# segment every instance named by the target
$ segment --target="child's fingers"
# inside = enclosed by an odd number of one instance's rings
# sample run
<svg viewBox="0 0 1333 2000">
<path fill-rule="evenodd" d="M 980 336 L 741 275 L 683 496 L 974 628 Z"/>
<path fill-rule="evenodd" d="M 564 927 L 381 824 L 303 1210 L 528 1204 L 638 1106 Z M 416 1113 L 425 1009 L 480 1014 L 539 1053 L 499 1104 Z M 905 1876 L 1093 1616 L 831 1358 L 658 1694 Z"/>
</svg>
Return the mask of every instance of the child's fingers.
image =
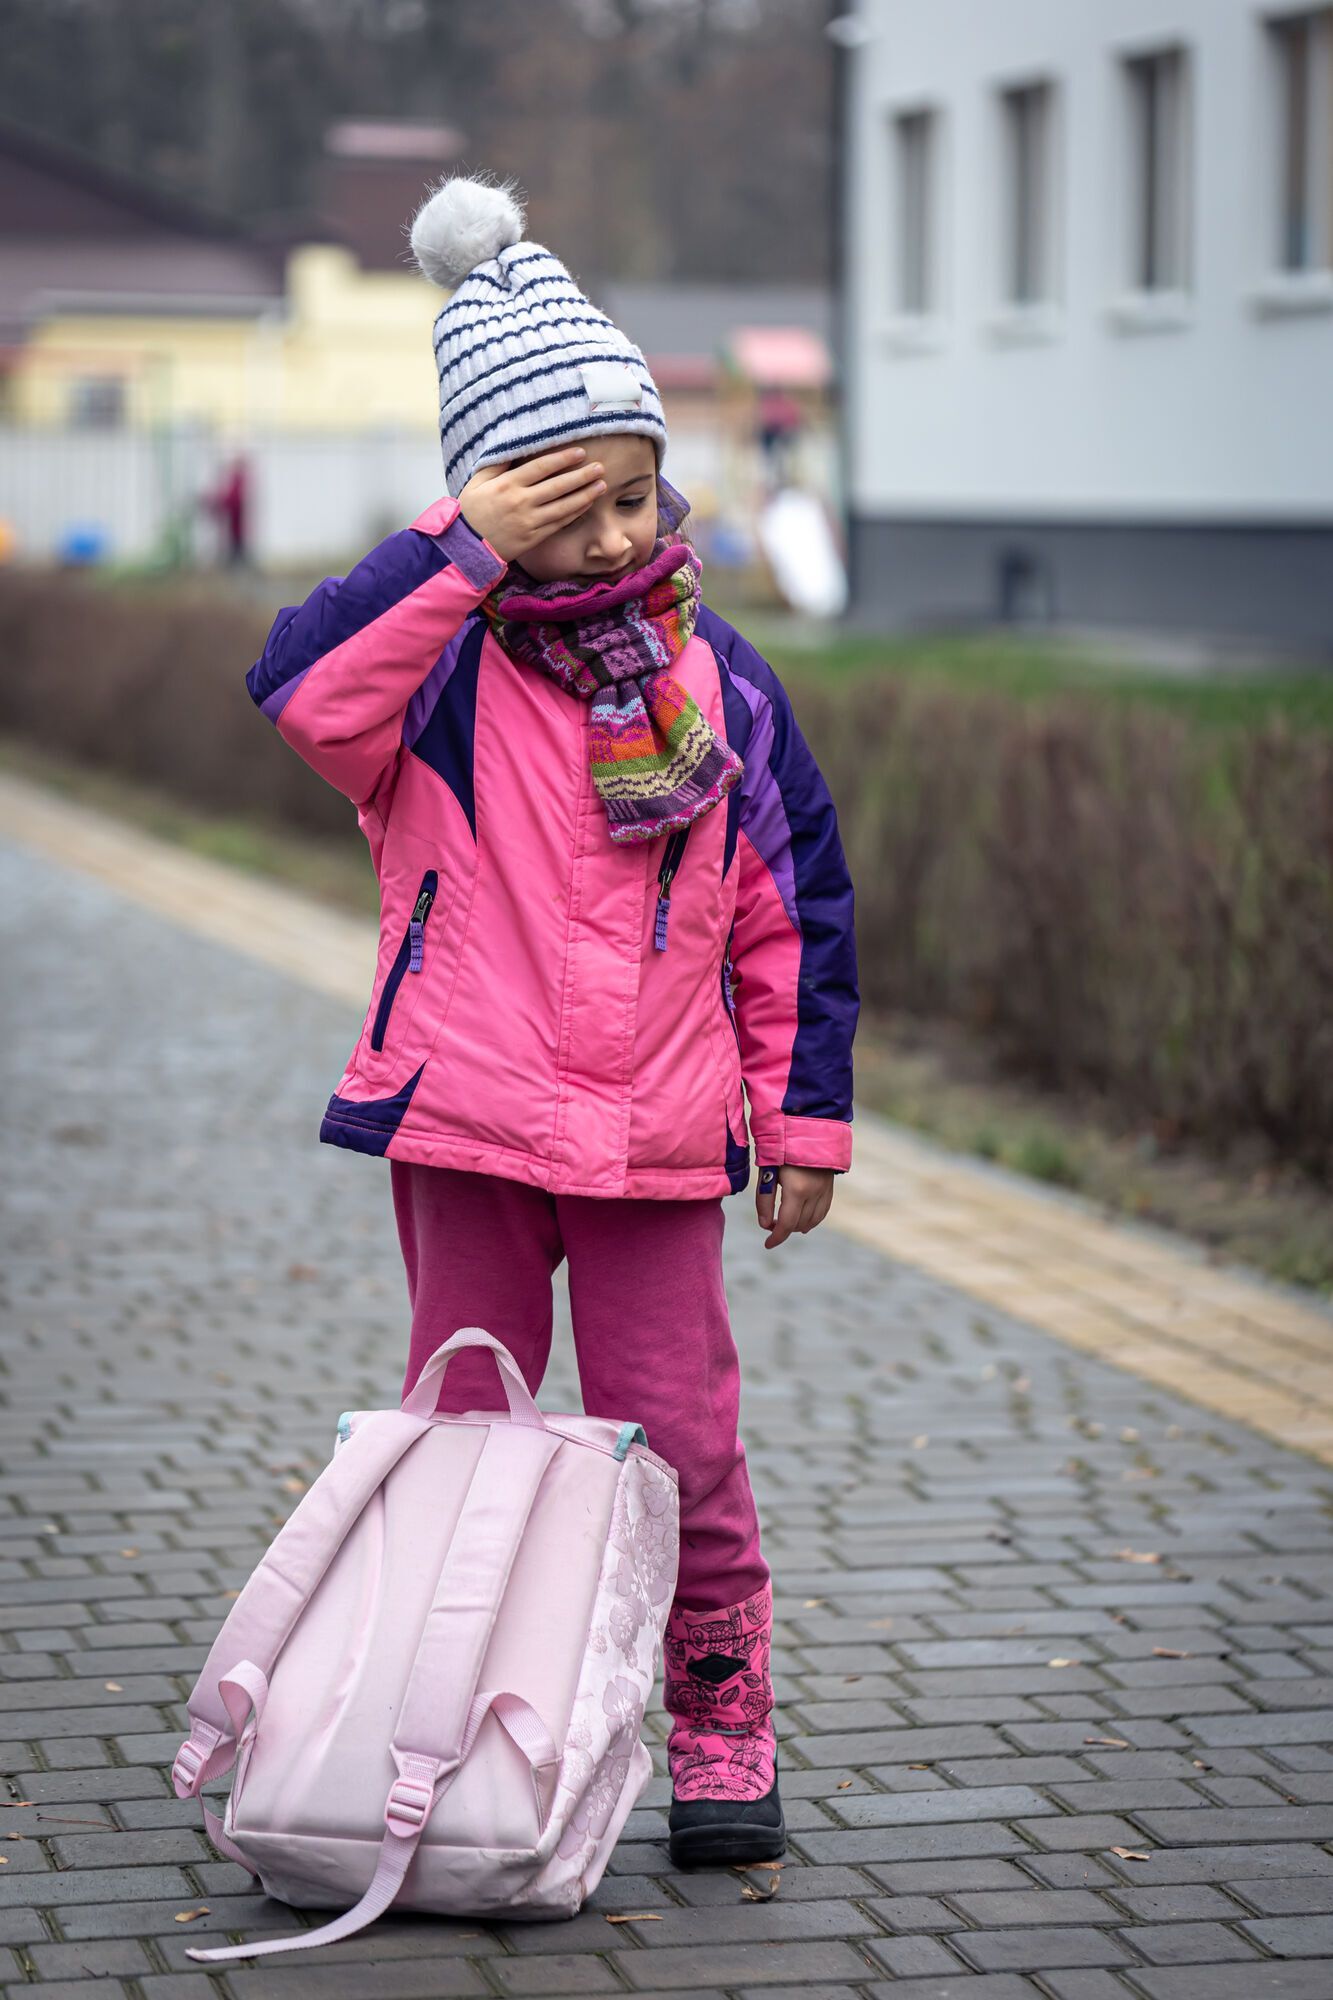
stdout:
<svg viewBox="0 0 1333 2000">
<path fill-rule="evenodd" d="M 538 486 L 555 475 L 580 466 L 587 457 L 586 448 L 577 445 L 547 452 L 515 464 L 508 468 L 515 481 L 522 486 Z"/>
<path fill-rule="evenodd" d="M 830 1187 L 820 1192 L 806 1196 L 804 1203 L 804 1213 L 799 1226 L 802 1233 L 808 1233 L 821 1223 L 829 1211 L 831 1205 L 832 1191 Z"/>
<path fill-rule="evenodd" d="M 605 484 L 600 465 L 592 464 L 547 480 L 538 488 L 529 490 L 527 502 L 538 514 L 557 510 L 573 496 L 586 500 L 589 494 L 601 490 Z"/>
<path fill-rule="evenodd" d="M 802 1204 L 800 1198 L 794 1196 L 787 1188 L 783 1186 L 775 1218 L 770 1216 L 769 1233 L 765 1240 L 765 1248 L 779 1247 L 796 1229 Z"/>
</svg>

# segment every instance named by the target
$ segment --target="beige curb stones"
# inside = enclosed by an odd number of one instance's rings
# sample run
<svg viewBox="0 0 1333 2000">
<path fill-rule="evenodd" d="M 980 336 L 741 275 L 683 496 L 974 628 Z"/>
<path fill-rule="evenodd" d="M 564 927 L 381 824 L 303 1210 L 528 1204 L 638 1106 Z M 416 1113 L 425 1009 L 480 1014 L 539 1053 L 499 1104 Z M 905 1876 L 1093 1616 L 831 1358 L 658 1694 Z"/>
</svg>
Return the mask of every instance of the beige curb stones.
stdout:
<svg viewBox="0 0 1333 2000">
<path fill-rule="evenodd" d="M 943 1152 L 858 1108 L 853 1171 L 838 1183 L 830 1226 L 1086 1353 L 1333 1464 L 1333 1312 L 1239 1271 L 1215 1267 L 1184 1242 L 1110 1221 L 1083 1202 L 1027 1187 L 1022 1181 Z M 66 800 L 17 776 L 0 774 L 0 834 L 96 879 L 201 936 L 250 956 L 359 1010 L 370 992 L 376 953 L 375 925 L 328 909 L 302 895 L 170 845 L 102 813 Z"/>
</svg>

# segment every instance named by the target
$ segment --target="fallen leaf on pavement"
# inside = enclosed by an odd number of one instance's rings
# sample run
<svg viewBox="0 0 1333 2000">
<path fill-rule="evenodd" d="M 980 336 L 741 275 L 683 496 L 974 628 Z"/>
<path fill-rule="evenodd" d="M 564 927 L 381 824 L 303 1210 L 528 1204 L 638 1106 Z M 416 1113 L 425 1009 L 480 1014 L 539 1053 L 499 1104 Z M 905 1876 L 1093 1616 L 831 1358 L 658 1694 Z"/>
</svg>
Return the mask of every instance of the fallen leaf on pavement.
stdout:
<svg viewBox="0 0 1333 2000">
<path fill-rule="evenodd" d="M 1109 1736 L 1087 1736 L 1083 1739 L 1084 1745 L 1112 1748 L 1130 1748 L 1127 1740 Z"/>
<path fill-rule="evenodd" d="M 1048 1667 L 1055 1669 L 1061 1669 L 1075 1667 L 1082 1663 L 1077 1659 L 1061 1657 L 1056 1657 L 1048 1661 Z"/>
<path fill-rule="evenodd" d="M 1193 1656 L 1189 1651 L 1160 1646 L 1155 1646 L 1152 1650 L 1153 1656 L 1166 1659 L 1187 1659 Z"/>
<path fill-rule="evenodd" d="M 1121 1859 L 1147 1862 L 1151 1859 L 1151 1854 L 1146 1851 L 1133 1850 L 1126 1847 L 1117 1846 L 1109 1850 Z"/>
<path fill-rule="evenodd" d="M 838 1790 L 850 1788 L 854 1781 L 849 1779 L 844 1781 L 839 1781 L 837 1788 Z"/>
<path fill-rule="evenodd" d="M 1138 1564 L 1156 1564 L 1162 1562 L 1162 1557 L 1159 1552 L 1137 1551 L 1130 1548 L 1124 1548 L 1114 1552 L 1111 1559 Z"/>
<path fill-rule="evenodd" d="M 803 1608 L 821 1608 L 825 1601 L 817 1598 L 812 1598 L 804 1601 Z"/>
<path fill-rule="evenodd" d="M 777 1875 L 772 1875 L 766 1887 L 747 1880 L 741 1883 L 741 1900 L 762 1901 L 772 1900 L 778 1893 L 781 1878 Z"/>
<path fill-rule="evenodd" d="M 109 1680 L 103 1684 L 106 1691 L 116 1692 L 123 1691 L 123 1684 L 113 1680 Z"/>
<path fill-rule="evenodd" d="M 613 1925 L 617 1925 L 625 1923 L 662 1920 L 661 1913 L 617 1913 L 606 1915 L 605 1921 Z"/>
<path fill-rule="evenodd" d="M 136 1556 L 141 1552 L 137 1546 L 128 1546 L 120 1549 L 118 1553 L 124 1558 L 131 1558 Z"/>
<path fill-rule="evenodd" d="M 185 1923 L 210 1913 L 210 1906 L 200 1906 L 193 1909 L 175 1913 L 174 1920 L 178 1923 Z"/>
</svg>

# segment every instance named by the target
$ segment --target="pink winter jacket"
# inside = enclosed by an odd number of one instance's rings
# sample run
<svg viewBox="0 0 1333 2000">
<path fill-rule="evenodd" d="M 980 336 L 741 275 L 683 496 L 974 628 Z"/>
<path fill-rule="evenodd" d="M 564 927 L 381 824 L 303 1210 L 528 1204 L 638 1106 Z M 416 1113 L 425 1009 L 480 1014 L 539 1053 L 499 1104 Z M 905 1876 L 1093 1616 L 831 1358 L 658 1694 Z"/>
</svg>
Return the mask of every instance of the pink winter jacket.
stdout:
<svg viewBox="0 0 1333 2000">
<path fill-rule="evenodd" d="M 324 1114 L 320 1139 L 361 1152 L 503 1176 L 556 1192 L 602 1197 L 704 1198 L 743 1189 L 750 1167 L 742 1077 L 758 1162 L 844 1169 L 850 1164 L 851 1048 L 858 1007 L 851 890 L 831 799 L 774 672 L 728 624 L 706 609 L 673 671 L 745 762 L 743 783 L 684 833 L 616 847 L 590 774 L 586 738 L 590 706 L 499 647 L 479 606 L 506 566 L 445 498 L 277 620 L 246 682 L 252 697 L 300 756 L 355 803 L 381 888 L 381 926 L 376 976 L 361 1034 Z"/>
</svg>

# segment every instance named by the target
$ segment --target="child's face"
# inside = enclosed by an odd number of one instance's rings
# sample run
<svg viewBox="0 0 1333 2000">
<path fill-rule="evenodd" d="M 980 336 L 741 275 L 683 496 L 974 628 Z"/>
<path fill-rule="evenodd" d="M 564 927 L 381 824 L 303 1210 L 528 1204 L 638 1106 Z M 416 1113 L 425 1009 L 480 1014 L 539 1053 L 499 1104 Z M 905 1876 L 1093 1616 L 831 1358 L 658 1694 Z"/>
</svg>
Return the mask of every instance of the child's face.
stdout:
<svg viewBox="0 0 1333 2000">
<path fill-rule="evenodd" d="M 651 440 L 638 434 L 624 433 L 586 439 L 589 460 L 602 464 L 606 488 L 578 518 L 525 552 L 521 559 L 523 567 L 540 582 L 570 578 L 610 581 L 648 561 L 657 533 L 656 455 Z"/>
</svg>

